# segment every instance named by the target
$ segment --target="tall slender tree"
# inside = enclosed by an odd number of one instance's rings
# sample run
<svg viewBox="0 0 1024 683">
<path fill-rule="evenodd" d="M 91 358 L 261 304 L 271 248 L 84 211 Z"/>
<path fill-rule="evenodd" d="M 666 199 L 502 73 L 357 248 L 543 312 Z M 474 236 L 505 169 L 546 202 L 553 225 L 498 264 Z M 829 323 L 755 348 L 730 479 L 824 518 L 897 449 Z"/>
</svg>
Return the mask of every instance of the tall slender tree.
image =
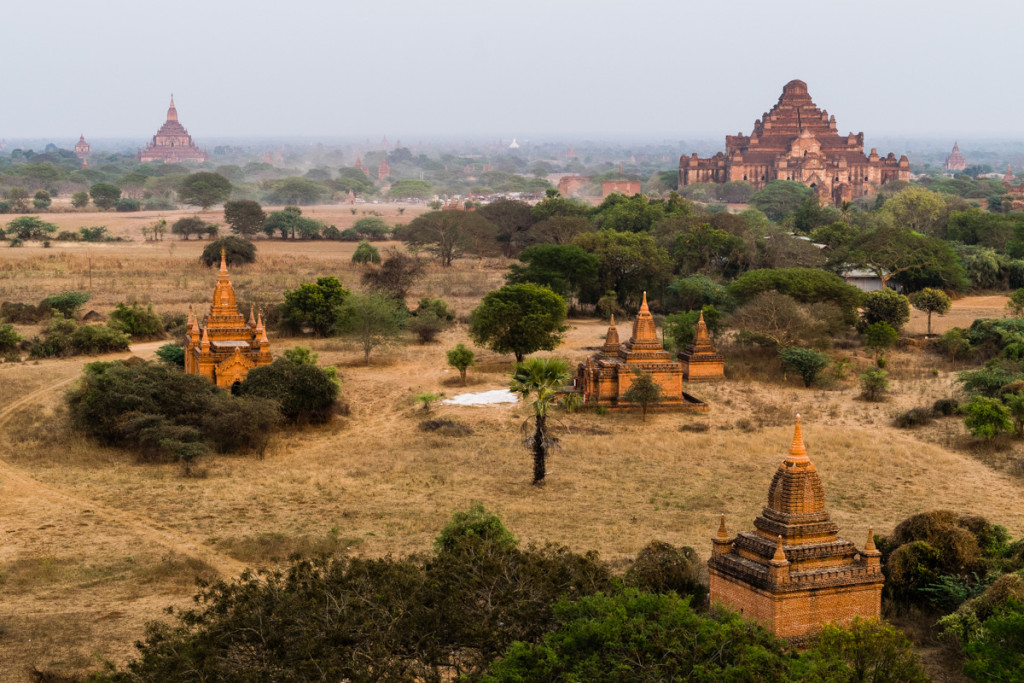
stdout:
<svg viewBox="0 0 1024 683">
<path fill-rule="evenodd" d="M 517 363 L 513 371 L 510 388 L 514 392 L 521 394 L 524 400 L 534 395 L 532 406 L 535 418 L 535 428 L 533 436 L 527 439 L 527 446 L 533 451 L 534 467 L 533 485 L 543 485 L 546 474 L 546 460 L 549 449 L 555 441 L 548 435 L 546 419 L 549 408 L 554 402 L 557 393 L 568 381 L 570 377 L 568 365 L 564 360 L 553 358 L 532 358 L 524 362 Z"/>
</svg>

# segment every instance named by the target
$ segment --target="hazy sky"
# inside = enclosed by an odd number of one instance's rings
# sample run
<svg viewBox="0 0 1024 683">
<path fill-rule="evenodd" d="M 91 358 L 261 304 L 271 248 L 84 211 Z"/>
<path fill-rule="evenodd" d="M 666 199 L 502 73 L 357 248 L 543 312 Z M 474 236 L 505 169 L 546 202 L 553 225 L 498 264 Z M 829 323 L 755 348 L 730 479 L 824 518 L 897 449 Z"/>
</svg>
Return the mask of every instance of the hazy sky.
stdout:
<svg viewBox="0 0 1024 683">
<path fill-rule="evenodd" d="M 805 80 L 816 103 L 836 116 L 839 130 L 885 135 L 1024 138 L 1024 90 L 1021 86 L 1023 3 L 1019 0 L 864 0 L 857 2 L 782 0 L 457 1 L 337 0 L 52 0 L 3 4 L 0 61 L 4 66 L 0 137 L 150 137 L 163 121 L 170 92 L 174 93 L 181 121 L 197 139 L 231 136 L 358 136 L 414 139 L 418 136 L 505 138 L 550 134 L 568 138 L 601 135 L 678 139 L 686 135 L 749 132 L 755 119 L 775 103 L 785 82 L 795 78 Z"/>
</svg>

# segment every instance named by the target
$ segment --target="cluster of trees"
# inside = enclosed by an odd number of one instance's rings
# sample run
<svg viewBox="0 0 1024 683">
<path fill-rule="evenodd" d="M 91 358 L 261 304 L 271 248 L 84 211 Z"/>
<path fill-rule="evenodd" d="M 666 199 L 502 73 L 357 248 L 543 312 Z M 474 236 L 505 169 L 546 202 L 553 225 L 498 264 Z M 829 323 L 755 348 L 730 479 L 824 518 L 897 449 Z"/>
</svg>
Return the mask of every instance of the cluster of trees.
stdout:
<svg viewBox="0 0 1024 683">
<path fill-rule="evenodd" d="M 941 637 L 960 651 L 964 658 L 964 672 L 973 679 L 986 681 L 1013 680 L 1024 670 L 1024 539 L 1012 541 L 1006 529 L 978 516 L 965 516 L 949 511 L 934 511 L 915 515 L 903 521 L 887 537 L 875 537 L 876 545 L 881 552 L 886 581 L 884 598 L 898 608 L 917 607 L 938 620 L 937 626 Z"/>
<path fill-rule="evenodd" d="M 94 681 L 121 681 L 188 677 L 301 680 L 404 681 L 679 680 L 743 680 L 788 681 L 927 680 L 906 636 L 879 622 L 857 622 L 847 630 L 831 626 L 807 651 L 798 652 L 757 625 L 728 610 L 704 607 L 706 590 L 695 551 L 655 542 L 643 549 L 625 576 L 615 576 L 596 553 L 578 554 L 559 546 L 522 547 L 497 516 L 477 506 L 455 514 L 436 539 L 432 552 L 405 558 L 297 560 L 284 571 L 256 573 L 202 588 L 195 607 L 180 614 L 175 624 L 152 624 L 136 659 L 121 669 L 95 675 Z"/>
</svg>

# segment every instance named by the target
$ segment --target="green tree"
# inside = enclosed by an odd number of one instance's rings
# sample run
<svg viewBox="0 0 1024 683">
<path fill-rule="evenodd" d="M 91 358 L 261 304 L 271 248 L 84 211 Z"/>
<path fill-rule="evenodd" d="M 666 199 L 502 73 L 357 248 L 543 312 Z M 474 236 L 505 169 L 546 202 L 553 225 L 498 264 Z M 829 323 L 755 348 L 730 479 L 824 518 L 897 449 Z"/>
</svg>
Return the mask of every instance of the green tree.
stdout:
<svg viewBox="0 0 1024 683">
<path fill-rule="evenodd" d="M 407 179 L 394 182 L 388 191 L 388 196 L 392 198 L 403 199 L 412 199 L 427 200 L 434 196 L 435 192 L 434 188 L 431 183 L 423 180 L 411 179 Z"/>
<path fill-rule="evenodd" d="M 869 325 L 879 322 L 886 322 L 894 329 L 898 331 L 910 320 L 910 302 L 907 297 L 891 289 L 883 289 L 865 293 L 862 299 L 862 325 Z"/>
<path fill-rule="evenodd" d="M 927 335 L 931 336 L 931 317 L 934 312 L 941 316 L 948 312 L 951 306 L 951 300 L 949 296 L 941 290 L 932 288 L 926 288 L 912 294 L 909 298 L 910 302 L 917 309 L 927 313 Z"/>
<path fill-rule="evenodd" d="M 1021 673 L 1024 669 L 1024 601 L 1010 601 L 1006 607 L 984 621 L 982 625 L 984 636 L 969 643 L 964 649 L 965 661 L 963 672 L 972 679 L 979 681 L 1011 681 L 1020 680 Z"/>
<path fill-rule="evenodd" d="M 163 323 L 161 317 L 155 313 L 152 304 L 142 305 L 134 301 L 130 306 L 120 301 L 109 315 L 108 326 L 126 334 L 137 340 L 142 339 L 151 339 L 164 337 Z"/>
<path fill-rule="evenodd" d="M 50 207 L 52 200 L 50 193 L 45 190 L 40 189 L 34 194 L 33 201 L 34 207 L 38 210 L 44 210 Z"/>
<path fill-rule="evenodd" d="M 1011 431 L 1013 427 L 1011 410 L 998 399 L 984 396 L 976 395 L 962 409 L 965 415 L 964 424 L 972 435 L 987 440 L 999 434 Z"/>
<path fill-rule="evenodd" d="M 115 185 L 107 183 L 96 183 L 90 187 L 89 193 L 95 205 L 99 208 L 106 210 L 112 208 L 121 196 L 121 190 Z"/>
<path fill-rule="evenodd" d="M 276 232 L 280 232 L 282 240 L 290 237 L 294 239 L 297 231 L 299 222 L 302 217 L 300 208 L 295 206 L 287 206 L 283 210 L 272 212 L 267 215 L 262 228 L 265 234 L 269 237 L 273 237 Z"/>
<path fill-rule="evenodd" d="M 227 201 L 224 205 L 224 217 L 234 234 L 244 237 L 251 237 L 261 230 L 266 219 L 266 215 L 259 203 L 255 201 L 243 199 Z"/>
<path fill-rule="evenodd" d="M 473 351 L 465 346 L 463 343 L 458 343 L 454 348 L 447 351 L 446 355 L 448 365 L 458 370 L 464 387 L 467 383 L 467 369 L 475 364 L 475 355 Z"/>
<path fill-rule="evenodd" d="M 948 214 L 947 204 L 942 195 L 919 186 L 909 186 L 894 195 L 885 202 L 882 214 L 891 218 L 893 225 L 918 233 L 940 237 L 944 237 L 945 224 Z"/>
<path fill-rule="evenodd" d="M 888 373 L 884 370 L 872 367 L 867 369 L 861 374 L 860 379 L 862 394 L 865 399 L 869 401 L 880 401 L 888 390 L 889 386 Z"/>
<path fill-rule="evenodd" d="M 747 272 L 728 285 L 729 294 L 740 303 L 746 303 L 757 294 L 771 290 L 787 295 L 800 303 L 831 302 L 837 305 L 842 311 L 845 321 L 851 325 L 856 321 L 857 309 L 860 305 L 862 292 L 852 285 L 847 284 L 840 276 L 814 268 L 783 268 L 779 269 L 760 269 Z"/>
<path fill-rule="evenodd" d="M 911 643 L 904 633 L 883 621 L 858 619 L 846 626 L 826 625 L 801 659 L 796 664 L 791 680 L 826 681 L 837 683 L 927 683 L 930 679 Z"/>
<path fill-rule="evenodd" d="M 521 249 L 528 238 L 530 229 L 536 222 L 530 205 L 523 201 L 507 199 L 499 199 L 483 206 L 478 210 L 481 215 L 496 227 L 496 239 L 502 246 L 503 254 L 507 257 L 511 257 Z"/>
<path fill-rule="evenodd" d="M 555 606 L 557 626 L 536 642 L 515 642 L 481 679 L 485 683 L 508 683 L 530 681 L 586 681 L 590 683 L 615 683 L 623 681 L 728 681 L 754 680 L 777 683 L 790 680 L 791 657 L 784 643 L 759 626 L 752 626 L 737 613 L 715 608 L 704 617 L 690 607 L 690 600 L 673 594 L 642 593 L 634 589 L 627 589 L 620 593 L 587 597 L 575 602 L 560 600 Z"/>
<path fill-rule="evenodd" d="M 407 318 L 404 305 L 380 292 L 372 292 L 365 294 L 352 294 L 347 297 L 339 309 L 336 329 L 341 333 L 353 339 L 362 347 L 364 354 L 364 364 L 369 365 L 371 351 L 376 348 L 389 346 L 398 343 Z"/>
<path fill-rule="evenodd" d="M 433 211 L 418 216 L 407 226 L 394 232 L 396 239 L 400 239 L 415 247 L 422 247 L 435 254 L 442 266 L 448 267 L 452 265 L 453 260 L 472 250 L 477 246 L 489 243 L 497 248 L 495 226 L 475 212 L 455 211 Z"/>
<path fill-rule="evenodd" d="M 694 339 L 699 318 L 703 315 L 708 330 L 713 337 L 718 335 L 723 325 L 723 315 L 713 306 L 709 304 L 698 310 L 683 311 L 666 316 L 663 325 L 664 334 L 665 338 L 671 340 L 672 347 L 679 351 L 684 350 Z"/>
<path fill-rule="evenodd" d="M 281 317 L 285 326 L 294 332 L 301 332 L 303 328 L 310 327 L 317 336 L 329 336 L 337 323 L 337 310 L 349 294 L 338 279 L 332 276 L 317 278 L 316 283 L 302 283 L 296 290 L 289 290 L 284 293 L 284 302 L 281 308 Z"/>
<path fill-rule="evenodd" d="M 54 224 L 43 221 L 38 216 L 21 216 L 9 222 L 7 227 L 6 234 L 8 238 L 16 238 L 22 240 L 44 240 L 56 233 L 59 228 Z"/>
<path fill-rule="evenodd" d="M 557 245 L 551 244 L 541 244 L 528 247 L 520 253 L 518 258 L 525 265 L 511 264 L 506 279 L 509 284 L 529 282 L 548 287 L 553 291 L 564 297 L 579 296 L 580 292 L 595 289 L 600 262 L 598 258 L 574 244 Z"/>
<path fill-rule="evenodd" d="M 68 319 L 77 318 L 81 309 L 90 299 L 91 295 L 87 292 L 67 291 L 68 290 L 49 295 L 41 301 L 41 309 L 58 313 Z"/>
<path fill-rule="evenodd" d="M 375 241 L 388 239 L 394 229 L 381 218 L 371 216 L 357 220 L 350 229 L 346 230 L 345 233 L 352 232 L 361 240 Z"/>
<path fill-rule="evenodd" d="M 186 176 L 179 185 L 178 194 L 180 201 L 186 204 L 198 206 L 205 210 L 216 204 L 226 202 L 230 197 L 233 187 L 228 179 L 216 173 L 210 172 L 198 172 Z"/>
<path fill-rule="evenodd" d="M 532 358 L 525 362 L 517 362 L 512 374 L 510 385 L 511 391 L 522 395 L 524 401 L 533 396 L 532 407 L 535 419 L 534 435 L 527 440 L 528 447 L 532 450 L 534 463 L 533 474 L 533 485 L 543 485 L 546 474 L 546 458 L 554 440 L 548 435 L 546 419 L 549 408 L 554 402 L 558 391 L 562 390 L 570 378 L 568 364 L 563 360 L 555 358 Z"/>
<path fill-rule="evenodd" d="M 1006 305 L 1007 310 L 1015 317 L 1021 317 L 1024 313 L 1024 288 L 1013 291 Z"/>
<path fill-rule="evenodd" d="M 777 222 L 782 220 L 786 215 L 796 212 L 808 196 L 812 194 L 812 190 L 800 183 L 794 181 L 774 180 L 767 183 L 764 188 L 754 193 L 750 199 L 750 205 L 760 210 L 771 220 Z"/>
<path fill-rule="evenodd" d="M 256 246 L 250 241 L 241 237 L 232 235 L 212 241 L 204 249 L 199 259 L 207 267 L 219 266 L 221 259 L 221 252 L 223 248 L 226 262 L 228 266 L 237 266 L 254 263 L 256 259 Z"/>
<path fill-rule="evenodd" d="M 0 325 L 0 354 L 7 354 L 18 349 L 22 341 L 22 337 L 17 332 L 11 324 Z"/>
<path fill-rule="evenodd" d="M 89 202 L 89 194 L 84 191 L 78 191 L 72 194 L 71 203 L 74 208 L 85 208 Z"/>
<path fill-rule="evenodd" d="M 20 186 L 13 186 L 8 189 L 6 194 L 8 199 L 10 200 L 11 208 L 14 212 L 22 213 L 28 210 L 27 201 L 29 194 L 28 190 L 24 187 Z"/>
<path fill-rule="evenodd" d="M 593 211 L 593 218 L 598 228 L 621 232 L 650 232 L 655 224 L 659 223 L 665 216 L 664 206 L 662 202 L 653 203 L 640 193 L 630 197 L 617 193 L 612 193 Z"/>
<path fill-rule="evenodd" d="M 185 348 L 176 344 L 164 344 L 156 350 L 155 354 L 160 361 L 172 365 L 180 367 L 184 367 L 185 357 Z"/>
<path fill-rule="evenodd" d="M 300 205 L 317 203 L 326 193 L 326 189 L 321 185 L 309 179 L 298 177 L 292 177 L 276 181 L 272 184 L 271 189 L 266 198 L 272 204 Z"/>
<path fill-rule="evenodd" d="M 646 423 L 646 416 L 649 406 L 660 401 L 662 397 L 662 388 L 655 380 L 651 373 L 640 371 L 635 371 L 628 389 L 621 396 L 626 401 L 637 404 L 641 407 L 642 417 L 642 422 Z"/>
<path fill-rule="evenodd" d="M 884 226 L 863 232 L 854 239 L 848 252 L 837 251 L 832 260 L 840 265 L 856 265 L 868 268 L 881 279 L 883 288 L 888 288 L 889 282 L 896 278 L 900 279 L 913 278 L 924 281 L 931 285 L 956 290 L 963 289 L 965 285 L 964 272 L 954 251 L 944 240 L 900 227 L 890 227 Z"/>
<path fill-rule="evenodd" d="M 784 364 L 792 369 L 800 375 L 806 387 L 811 387 L 818 379 L 821 373 L 830 363 L 831 359 L 827 354 L 809 349 L 791 346 L 780 350 L 779 355 Z"/>
<path fill-rule="evenodd" d="M 420 258 L 395 250 L 389 250 L 387 257 L 379 267 L 371 265 L 362 273 L 361 280 L 362 284 L 372 291 L 381 292 L 396 300 L 404 302 L 410 289 L 423 274 L 424 264 Z"/>
<path fill-rule="evenodd" d="M 594 303 L 606 292 L 615 290 L 620 304 L 639 303 L 643 292 L 659 292 L 671 276 L 672 264 L 668 253 L 657 245 L 652 235 L 603 230 L 599 232 L 582 233 L 574 239 L 574 243 L 598 258 L 600 263 L 596 285 L 589 291 L 581 291 L 581 299 L 588 303 Z"/>
<path fill-rule="evenodd" d="M 1013 422 L 1014 430 L 1018 438 L 1024 438 L 1024 393 L 1011 393 L 1003 396 L 1003 401 L 1010 412 Z"/>
<path fill-rule="evenodd" d="M 865 342 L 865 346 L 875 351 L 876 355 L 887 349 L 892 348 L 898 342 L 898 332 L 888 323 L 884 321 L 880 321 L 871 324 L 866 327 L 864 332 Z"/>
<path fill-rule="evenodd" d="M 171 226 L 171 233 L 181 235 L 183 240 L 187 240 L 193 235 L 206 235 L 208 224 L 196 215 L 191 217 L 185 217 L 178 220 Z"/>
<path fill-rule="evenodd" d="M 539 350 L 553 350 L 561 341 L 567 309 L 564 299 L 547 288 L 529 283 L 507 285 L 486 295 L 473 313 L 470 328 L 470 336 L 477 344 L 488 347 L 498 353 L 514 353 L 517 362 L 522 362 L 524 356 Z"/>
<path fill-rule="evenodd" d="M 325 422 L 329 419 L 339 391 L 336 373 L 317 367 L 315 363 L 295 362 L 287 358 L 279 358 L 269 365 L 251 369 L 239 388 L 239 396 L 253 397 L 271 400 L 277 403 L 281 414 L 286 420 L 297 423 Z"/>
<path fill-rule="evenodd" d="M 372 263 L 377 264 L 381 263 L 381 259 L 379 251 L 367 241 L 361 241 L 357 246 L 351 259 L 352 262 L 361 264 Z"/>
<path fill-rule="evenodd" d="M 951 361 L 955 366 L 956 356 L 961 356 L 970 349 L 970 342 L 965 332 L 962 328 L 952 328 L 946 332 L 938 339 L 937 343 L 941 349 L 950 354 Z"/>
</svg>

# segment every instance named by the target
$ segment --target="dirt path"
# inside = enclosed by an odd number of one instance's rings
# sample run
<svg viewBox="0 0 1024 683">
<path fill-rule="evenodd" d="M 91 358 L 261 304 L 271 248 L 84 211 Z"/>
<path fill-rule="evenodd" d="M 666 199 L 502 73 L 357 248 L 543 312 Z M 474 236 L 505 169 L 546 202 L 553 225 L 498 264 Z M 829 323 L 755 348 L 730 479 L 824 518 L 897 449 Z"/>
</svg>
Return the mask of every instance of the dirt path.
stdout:
<svg viewBox="0 0 1024 683">
<path fill-rule="evenodd" d="M 90 511 L 94 516 L 129 529 L 141 538 L 183 555 L 203 562 L 223 576 L 229 577 L 238 575 L 245 569 L 245 565 L 157 522 L 129 512 L 108 507 L 38 481 L 5 460 L 0 459 L 0 480 L 18 487 L 20 491 L 64 505 Z M 77 374 L 33 392 L 7 406 L 0 413 L 0 431 L 16 411 L 40 397 L 70 384 L 80 376 Z M 133 346 L 131 354 L 123 354 L 113 358 L 124 358 L 130 355 L 149 356 L 164 342 L 152 342 Z"/>
</svg>

